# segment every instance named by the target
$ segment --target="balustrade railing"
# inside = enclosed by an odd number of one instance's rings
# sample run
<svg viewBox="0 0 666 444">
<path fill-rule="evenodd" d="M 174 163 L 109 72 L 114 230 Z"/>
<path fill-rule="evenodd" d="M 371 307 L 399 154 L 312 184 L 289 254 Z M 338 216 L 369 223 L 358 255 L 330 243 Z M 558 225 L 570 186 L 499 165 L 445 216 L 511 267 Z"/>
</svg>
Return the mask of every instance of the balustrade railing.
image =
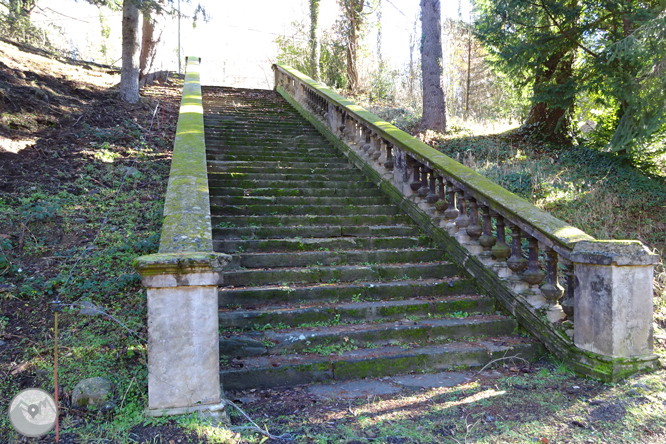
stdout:
<svg viewBox="0 0 666 444">
<path fill-rule="evenodd" d="M 555 352 L 579 361 L 577 369 L 594 375 L 600 372 L 586 368 L 616 358 L 637 359 L 647 366 L 653 365 L 651 328 L 652 316 L 652 266 L 658 259 L 638 241 L 599 241 L 578 229 L 556 218 L 368 112 L 321 84 L 286 66 L 274 65 L 276 89 L 315 120 L 315 124 L 336 144 L 343 143 L 349 150 L 348 154 L 371 168 L 378 184 L 395 187 L 410 204 L 402 207 L 428 215 L 430 225 L 444 231 L 458 243 L 448 249 L 474 276 L 479 277 L 489 291 L 497 296 L 541 339 Z M 623 291 L 619 275 L 638 283 L 632 291 Z M 614 377 L 627 369 L 628 365 L 614 363 L 611 370 L 604 369 Z M 628 312 L 617 308 L 617 304 L 625 304 L 633 314 L 643 316 L 638 323 Z M 580 358 L 580 350 L 595 354 L 596 358 Z M 596 312 L 597 304 L 604 304 L 603 315 Z M 506 290 L 498 292 L 490 287 L 499 285 Z M 547 341 L 553 332 L 559 337 Z M 566 347 L 574 341 L 576 350 Z M 471 256 L 479 262 L 468 261 Z"/>
</svg>

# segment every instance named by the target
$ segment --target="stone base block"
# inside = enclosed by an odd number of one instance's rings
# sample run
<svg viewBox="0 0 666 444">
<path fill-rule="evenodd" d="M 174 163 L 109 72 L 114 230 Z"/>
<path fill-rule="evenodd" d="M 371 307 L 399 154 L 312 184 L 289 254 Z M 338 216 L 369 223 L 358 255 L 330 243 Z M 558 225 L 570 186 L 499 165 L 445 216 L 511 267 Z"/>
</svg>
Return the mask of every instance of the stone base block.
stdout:
<svg viewBox="0 0 666 444">
<path fill-rule="evenodd" d="M 145 415 L 151 417 L 156 417 L 180 415 L 185 415 L 195 413 L 202 419 L 210 420 L 213 425 L 226 425 L 231 424 L 226 409 L 226 400 L 219 403 L 210 405 L 197 405 L 185 407 L 162 409 L 146 409 L 144 412 Z"/>
</svg>

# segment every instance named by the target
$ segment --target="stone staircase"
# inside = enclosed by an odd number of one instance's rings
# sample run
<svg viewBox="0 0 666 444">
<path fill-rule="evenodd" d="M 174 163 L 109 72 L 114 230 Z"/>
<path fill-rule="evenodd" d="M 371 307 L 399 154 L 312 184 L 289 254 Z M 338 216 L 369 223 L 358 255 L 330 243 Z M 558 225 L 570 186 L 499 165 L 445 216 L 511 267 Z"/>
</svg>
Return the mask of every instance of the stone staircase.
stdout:
<svg viewBox="0 0 666 444">
<path fill-rule="evenodd" d="M 527 337 L 516 335 L 516 320 L 495 311 L 494 300 L 477 294 L 475 284 L 405 215 L 282 98 L 272 91 L 203 87 L 203 97 L 213 234 L 215 250 L 234 256 L 219 291 L 221 379 L 225 389 L 283 386 L 320 381 L 353 379 L 438 370 L 461 366 L 480 366 L 497 357 L 518 355 L 529 360 L 541 353 L 541 345 Z"/>
</svg>

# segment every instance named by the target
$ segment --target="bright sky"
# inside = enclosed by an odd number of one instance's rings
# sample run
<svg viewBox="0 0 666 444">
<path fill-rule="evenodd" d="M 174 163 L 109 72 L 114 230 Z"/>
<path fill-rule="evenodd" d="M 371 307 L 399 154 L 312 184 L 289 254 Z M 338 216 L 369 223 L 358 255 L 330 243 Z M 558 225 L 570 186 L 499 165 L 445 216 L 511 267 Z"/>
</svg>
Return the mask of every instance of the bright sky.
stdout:
<svg viewBox="0 0 666 444">
<path fill-rule="evenodd" d="M 254 0 L 238 1 L 200 0 L 210 16 L 209 23 L 200 22 L 194 30 L 189 19 L 181 19 L 181 42 L 183 55 L 196 55 L 202 57 L 202 82 L 209 84 L 219 84 L 257 88 L 272 88 L 273 78 L 270 67 L 277 54 L 275 39 L 277 35 L 291 35 L 291 21 L 308 21 L 308 0 Z M 70 39 L 65 43 L 74 48 L 85 58 L 86 50 L 101 47 L 99 12 L 97 8 L 88 4 L 83 0 L 39 0 L 38 5 L 43 11 L 38 10 L 33 19 L 47 24 L 46 18 L 63 27 Z M 409 58 L 409 36 L 416 20 L 417 32 L 420 36 L 419 0 L 382 0 L 383 56 L 397 66 L 401 65 Z M 177 69 L 177 24 L 175 20 L 169 23 L 164 38 L 165 69 Z M 113 31 L 109 40 L 117 56 L 113 55 L 114 60 L 119 59 L 121 13 L 106 10 L 104 14 Z M 327 28 L 333 24 L 338 14 L 337 0 L 320 0 L 320 27 Z M 456 17 L 462 1 L 463 17 L 469 16 L 469 0 L 442 0 L 442 16 Z M 183 0 L 180 5 L 184 14 L 190 14 L 197 0 L 188 4 Z M 375 42 L 377 36 L 369 36 Z"/>
</svg>

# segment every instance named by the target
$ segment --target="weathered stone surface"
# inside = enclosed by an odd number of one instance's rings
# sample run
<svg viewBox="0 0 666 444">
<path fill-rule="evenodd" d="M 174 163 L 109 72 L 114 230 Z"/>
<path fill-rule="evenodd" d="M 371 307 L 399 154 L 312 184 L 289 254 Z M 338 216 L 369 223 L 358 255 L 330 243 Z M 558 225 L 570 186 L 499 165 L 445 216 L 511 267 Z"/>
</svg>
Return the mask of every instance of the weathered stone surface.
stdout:
<svg viewBox="0 0 666 444">
<path fill-rule="evenodd" d="M 454 372 L 440 372 L 440 373 L 417 375 L 411 375 L 391 378 L 393 381 L 399 384 L 409 387 L 431 388 L 444 387 L 451 387 L 465 383 L 471 379 L 467 377 L 462 373 Z"/>
<path fill-rule="evenodd" d="M 220 355 L 225 356 L 259 356 L 267 354 L 267 347 L 260 341 L 249 338 L 241 337 L 235 337 L 221 337 L 219 343 Z"/>
<path fill-rule="evenodd" d="M 367 381 L 354 381 L 332 384 L 323 384 L 310 386 L 308 391 L 315 396 L 321 399 L 350 399 L 364 397 L 370 397 L 376 395 L 385 395 L 394 394 L 400 392 L 400 388 L 388 382 L 369 380 Z"/>
<path fill-rule="evenodd" d="M 92 407 L 101 408 L 109 402 L 112 394 L 112 383 L 108 379 L 101 377 L 95 377 L 82 380 L 75 386 L 72 392 L 72 405 L 79 407 Z"/>
</svg>

